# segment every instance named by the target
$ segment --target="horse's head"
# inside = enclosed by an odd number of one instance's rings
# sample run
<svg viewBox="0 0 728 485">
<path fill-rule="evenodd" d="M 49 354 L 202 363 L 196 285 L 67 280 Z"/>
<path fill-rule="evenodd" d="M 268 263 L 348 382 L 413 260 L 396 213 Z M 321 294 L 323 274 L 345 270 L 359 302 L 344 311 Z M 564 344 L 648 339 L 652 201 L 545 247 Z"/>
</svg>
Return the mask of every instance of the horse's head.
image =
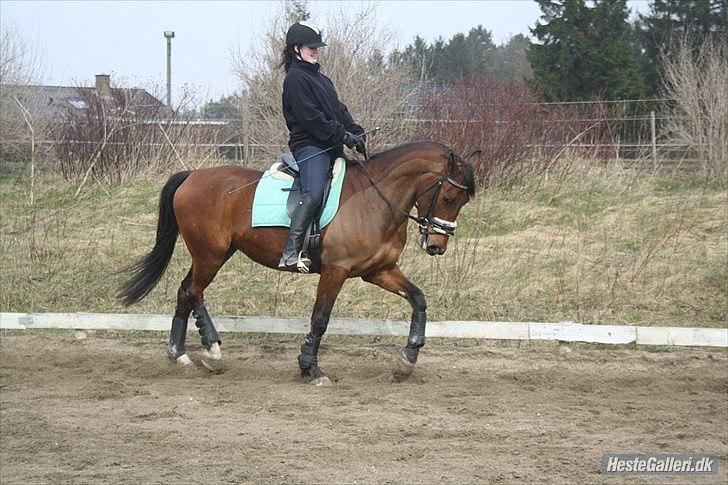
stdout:
<svg viewBox="0 0 728 485">
<path fill-rule="evenodd" d="M 418 183 L 416 189 L 416 206 L 420 228 L 419 243 L 422 249 L 432 256 L 445 254 L 449 237 L 454 235 L 457 225 L 456 220 L 462 208 L 475 195 L 475 184 L 474 175 L 477 171 L 480 163 L 481 150 L 478 150 L 469 155 L 467 162 L 449 149 L 445 149 L 443 155 L 446 167 L 444 171 L 421 179 Z"/>
</svg>

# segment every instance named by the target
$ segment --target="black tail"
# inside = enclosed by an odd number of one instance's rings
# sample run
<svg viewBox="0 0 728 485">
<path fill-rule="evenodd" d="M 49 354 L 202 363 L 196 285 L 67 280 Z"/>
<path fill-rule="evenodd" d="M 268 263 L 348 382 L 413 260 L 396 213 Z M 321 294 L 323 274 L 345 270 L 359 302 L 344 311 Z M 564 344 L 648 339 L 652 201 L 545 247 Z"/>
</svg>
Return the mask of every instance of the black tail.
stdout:
<svg viewBox="0 0 728 485">
<path fill-rule="evenodd" d="M 159 206 L 159 213 L 155 246 L 148 254 L 136 262 L 125 268 L 120 272 L 133 274 L 132 278 L 121 286 L 118 295 L 124 305 L 131 305 L 141 300 L 155 287 L 164 273 L 172 257 L 179 230 L 173 207 L 173 199 L 176 191 L 189 175 L 190 171 L 182 171 L 171 176 L 161 191 Z"/>
</svg>

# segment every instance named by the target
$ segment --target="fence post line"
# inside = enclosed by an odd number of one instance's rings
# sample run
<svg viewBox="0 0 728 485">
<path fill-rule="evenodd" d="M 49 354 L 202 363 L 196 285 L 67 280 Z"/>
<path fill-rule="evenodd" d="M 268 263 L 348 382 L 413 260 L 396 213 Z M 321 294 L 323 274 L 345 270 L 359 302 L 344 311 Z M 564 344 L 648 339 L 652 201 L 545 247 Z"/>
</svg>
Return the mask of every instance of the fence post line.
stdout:
<svg viewBox="0 0 728 485">
<path fill-rule="evenodd" d="M 655 111 L 650 111 L 650 130 L 652 134 L 652 165 L 656 171 L 657 169 L 657 134 L 655 128 Z"/>
</svg>

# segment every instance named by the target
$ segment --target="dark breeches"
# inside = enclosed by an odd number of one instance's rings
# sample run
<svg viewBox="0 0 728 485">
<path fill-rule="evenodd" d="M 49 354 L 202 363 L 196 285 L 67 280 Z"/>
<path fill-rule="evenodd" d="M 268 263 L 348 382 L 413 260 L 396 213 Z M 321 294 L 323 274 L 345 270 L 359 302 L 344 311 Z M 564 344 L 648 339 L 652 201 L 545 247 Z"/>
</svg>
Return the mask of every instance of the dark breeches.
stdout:
<svg viewBox="0 0 728 485">
<path fill-rule="evenodd" d="M 301 178 L 302 193 L 306 193 L 321 206 L 325 184 L 328 177 L 331 165 L 336 153 L 328 152 L 316 155 L 309 159 L 298 164 Z M 294 157 L 298 160 L 303 160 L 321 151 L 321 147 L 307 146 L 296 151 Z M 337 150 L 332 151 L 337 152 Z"/>
</svg>

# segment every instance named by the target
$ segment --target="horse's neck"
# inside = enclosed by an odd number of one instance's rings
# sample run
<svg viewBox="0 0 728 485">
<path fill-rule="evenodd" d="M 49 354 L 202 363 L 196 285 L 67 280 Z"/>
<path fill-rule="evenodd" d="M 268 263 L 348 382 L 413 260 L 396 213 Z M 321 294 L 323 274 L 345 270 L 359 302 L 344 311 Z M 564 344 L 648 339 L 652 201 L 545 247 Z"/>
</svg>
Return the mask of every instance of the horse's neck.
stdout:
<svg viewBox="0 0 728 485">
<path fill-rule="evenodd" d="M 417 183 L 423 176 L 441 171 L 440 164 L 425 156 L 416 153 L 411 155 L 404 155 L 393 161 L 378 160 L 373 163 L 370 171 L 379 188 L 392 203 L 406 212 L 412 209 L 415 199 Z"/>
</svg>

